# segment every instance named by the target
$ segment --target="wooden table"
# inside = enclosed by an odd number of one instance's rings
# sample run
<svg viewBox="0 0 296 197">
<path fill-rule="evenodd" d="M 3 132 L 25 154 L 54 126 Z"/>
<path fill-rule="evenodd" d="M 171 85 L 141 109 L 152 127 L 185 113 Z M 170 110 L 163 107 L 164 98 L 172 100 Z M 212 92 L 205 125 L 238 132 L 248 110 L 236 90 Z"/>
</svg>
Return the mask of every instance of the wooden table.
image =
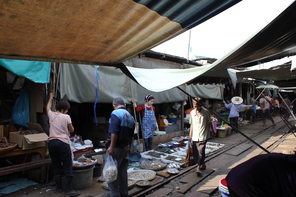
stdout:
<svg viewBox="0 0 296 197">
<path fill-rule="evenodd" d="M 40 147 L 38 148 L 31 149 L 25 150 L 21 150 L 23 149 L 17 148 L 13 149 L 13 150 L 2 153 L 0 153 L 0 158 L 14 156 L 26 154 L 33 153 L 40 153 L 42 159 L 45 159 L 46 157 L 46 147 Z"/>
<path fill-rule="evenodd" d="M 19 149 L 21 148 L 16 148 L 13 150 L 2 153 L 0 153 L 0 158 L 7 157 L 22 155 L 26 154 L 35 153 L 40 153 L 43 162 L 41 163 L 50 163 L 50 161 L 47 161 L 46 159 L 46 147 L 37 147 L 39 148 L 35 148 L 26 150 Z M 30 169 L 30 162 L 26 162 L 29 164 L 27 166 L 23 164 L 18 164 L 7 167 L 8 170 L 8 168 L 10 169 L 15 168 L 15 169 L 10 172 L 22 171 L 22 169 Z M 41 180 L 44 181 L 46 177 L 46 165 L 42 166 L 41 165 L 42 172 L 41 176 Z M 38 162 L 37 160 L 35 163 Z M 21 167 L 20 165 L 22 165 L 22 168 Z M 16 168 L 18 168 L 20 169 L 16 169 Z M 46 162 L 44 161 L 46 160 Z M 4 168 L 6 168 L 5 166 Z M 7 172 L 6 174 L 8 174 Z M 32 166 L 33 168 L 33 165 Z"/>
</svg>

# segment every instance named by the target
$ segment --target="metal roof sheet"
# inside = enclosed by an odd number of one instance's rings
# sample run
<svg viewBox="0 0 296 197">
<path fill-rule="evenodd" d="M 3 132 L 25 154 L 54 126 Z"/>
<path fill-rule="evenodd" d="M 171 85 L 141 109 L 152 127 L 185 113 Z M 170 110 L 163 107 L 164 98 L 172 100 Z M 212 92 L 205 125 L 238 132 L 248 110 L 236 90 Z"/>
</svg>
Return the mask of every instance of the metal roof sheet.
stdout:
<svg viewBox="0 0 296 197">
<path fill-rule="evenodd" d="M 201 23 L 239 2 L 239 0 L 175 1 L 164 0 L 160 1 L 146 0 L 73 0 L 62 0 L 42 1 L 38 0 L 22 1 L 14 1 L 0 0 L 0 58 L 46 61 L 91 64 L 114 65 L 145 51 Z"/>
</svg>

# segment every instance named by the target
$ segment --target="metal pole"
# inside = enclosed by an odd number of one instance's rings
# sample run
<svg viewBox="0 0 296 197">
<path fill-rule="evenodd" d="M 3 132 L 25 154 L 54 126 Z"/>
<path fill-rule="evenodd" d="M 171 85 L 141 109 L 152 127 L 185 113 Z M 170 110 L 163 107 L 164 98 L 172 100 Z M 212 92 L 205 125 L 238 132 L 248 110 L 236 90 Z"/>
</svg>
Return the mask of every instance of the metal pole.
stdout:
<svg viewBox="0 0 296 197">
<path fill-rule="evenodd" d="M 243 133 L 237 128 L 228 122 L 218 114 L 212 110 L 206 107 L 203 103 L 198 101 L 193 97 L 189 94 L 179 87 L 176 87 L 184 93 L 188 95 L 189 97 L 193 99 L 208 110 L 213 114 L 218 117 L 225 122 L 231 126 L 234 130 L 242 135 L 256 145 L 260 148 L 267 153 L 271 153 L 270 152 L 259 144 Z"/>
<path fill-rule="evenodd" d="M 187 63 L 189 63 L 189 59 L 190 49 L 191 35 L 191 30 L 189 30 L 189 37 L 188 46 L 187 59 Z"/>
</svg>

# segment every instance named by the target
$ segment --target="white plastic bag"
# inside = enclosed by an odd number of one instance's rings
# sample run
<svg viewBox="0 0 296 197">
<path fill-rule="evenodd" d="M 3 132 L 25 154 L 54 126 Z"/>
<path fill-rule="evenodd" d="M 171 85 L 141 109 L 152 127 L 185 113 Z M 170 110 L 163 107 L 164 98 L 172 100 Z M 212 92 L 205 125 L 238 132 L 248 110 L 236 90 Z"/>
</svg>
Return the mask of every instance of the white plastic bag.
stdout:
<svg viewBox="0 0 296 197">
<path fill-rule="evenodd" d="M 115 181 L 117 178 L 118 171 L 117 168 L 117 161 L 113 159 L 113 157 L 107 153 L 106 152 L 106 157 L 105 164 L 103 170 L 103 175 L 107 183 L 108 183 Z"/>
</svg>

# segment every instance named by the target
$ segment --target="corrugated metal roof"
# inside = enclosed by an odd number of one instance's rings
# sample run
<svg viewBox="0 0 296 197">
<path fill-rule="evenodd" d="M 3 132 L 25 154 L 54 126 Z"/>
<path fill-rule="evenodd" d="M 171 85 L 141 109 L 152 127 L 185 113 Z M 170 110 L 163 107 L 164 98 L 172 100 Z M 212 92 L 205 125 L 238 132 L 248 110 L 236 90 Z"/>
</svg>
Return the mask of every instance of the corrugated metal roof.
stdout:
<svg viewBox="0 0 296 197">
<path fill-rule="evenodd" d="M 145 51 L 201 23 L 239 2 L 239 0 L 220 0 L 174 1 L 164 0 L 160 1 L 150 0 L 77 0 L 64 0 L 42 1 L 38 0 L 22 1 L 14 1 L 0 0 L 0 58 L 62 62 L 91 64 L 114 65 Z"/>
</svg>

